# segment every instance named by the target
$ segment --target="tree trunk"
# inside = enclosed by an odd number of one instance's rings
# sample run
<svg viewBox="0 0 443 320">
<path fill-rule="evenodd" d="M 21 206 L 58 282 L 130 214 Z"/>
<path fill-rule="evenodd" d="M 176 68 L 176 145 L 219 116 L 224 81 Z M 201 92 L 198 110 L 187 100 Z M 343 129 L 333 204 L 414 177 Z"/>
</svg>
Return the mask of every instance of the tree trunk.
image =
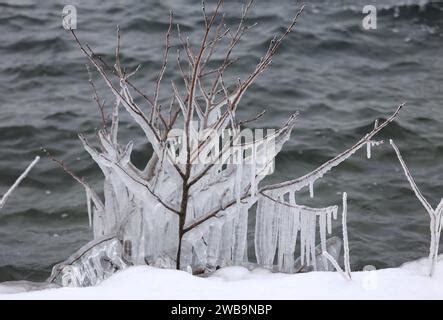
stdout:
<svg viewBox="0 0 443 320">
<path fill-rule="evenodd" d="M 189 190 L 189 187 L 186 180 L 184 180 L 183 183 L 182 201 L 181 202 L 179 217 L 179 227 L 178 234 L 179 238 L 177 254 L 176 261 L 176 270 L 180 270 L 181 266 L 180 264 L 181 256 L 182 240 L 184 233 L 184 227 L 186 219 L 187 206 Z"/>
</svg>

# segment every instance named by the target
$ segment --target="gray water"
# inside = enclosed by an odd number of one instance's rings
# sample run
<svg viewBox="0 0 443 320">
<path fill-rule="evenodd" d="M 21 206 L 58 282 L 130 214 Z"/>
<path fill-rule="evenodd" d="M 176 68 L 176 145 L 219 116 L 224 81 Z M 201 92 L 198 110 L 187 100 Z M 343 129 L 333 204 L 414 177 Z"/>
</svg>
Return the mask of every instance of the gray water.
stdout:
<svg viewBox="0 0 443 320">
<path fill-rule="evenodd" d="M 276 159 L 276 173 L 267 181 L 276 182 L 302 175 L 351 145 L 372 128 L 375 118 L 386 118 L 401 102 L 408 102 L 399 119 L 379 136 L 384 139 L 395 138 L 420 188 L 434 207 L 443 195 L 443 6 L 442 2 L 410 1 L 369 1 L 378 7 L 378 29 L 369 31 L 361 29 L 362 8 L 368 1 L 309 1 L 296 32 L 291 34 L 268 70 L 249 91 L 240 107 L 240 119 L 248 118 L 265 108 L 269 111 L 255 126 L 260 127 L 278 127 L 294 110 L 302 113 L 290 140 Z M 81 147 L 76 134 L 82 132 L 93 140 L 95 130 L 101 122 L 93 101 L 84 64 L 86 60 L 75 45 L 71 35 L 61 28 L 61 15 L 64 2 L 0 1 L 0 193 L 4 193 L 31 160 L 45 147 L 75 172 L 100 190 L 103 176 Z M 348 225 L 352 267 L 357 270 L 370 263 L 377 268 L 392 267 L 427 254 L 429 239 L 429 217 L 411 192 L 389 143 L 373 150 L 373 158 L 369 161 L 362 150 L 316 185 L 316 199 L 303 198 L 306 204 L 323 206 L 340 203 L 342 191 L 348 191 L 349 205 Z M 91 239 L 92 233 L 88 226 L 84 193 L 82 188 L 48 159 L 43 159 L 10 199 L 0 216 L 0 280 L 43 280 L 49 275 L 51 267 Z M 123 63 L 130 69 L 141 63 L 143 67 L 134 80 L 143 90 L 151 90 L 161 63 L 163 36 L 168 24 L 168 10 L 175 11 L 175 22 L 182 24 L 182 31 L 195 41 L 199 40 L 202 22 L 199 0 L 160 1 L 71 1 L 78 9 L 78 36 L 111 62 L 114 49 L 116 24 L 122 29 Z M 247 23 L 260 22 L 244 39 L 235 55 L 243 61 L 232 70 L 243 77 L 257 62 L 275 33 L 282 31 L 299 7 L 294 0 L 270 1 L 258 0 Z M 133 161 L 142 166 L 151 152 L 138 127 L 125 116 L 121 133 L 123 142 L 134 139 L 136 144 Z M 228 23 L 238 22 L 240 1 L 225 1 Z M 172 67 L 167 73 L 168 79 L 179 79 Z M 102 83 L 97 83 L 100 90 L 112 102 Z M 340 235 L 341 229 L 337 224 L 333 234 Z"/>
</svg>

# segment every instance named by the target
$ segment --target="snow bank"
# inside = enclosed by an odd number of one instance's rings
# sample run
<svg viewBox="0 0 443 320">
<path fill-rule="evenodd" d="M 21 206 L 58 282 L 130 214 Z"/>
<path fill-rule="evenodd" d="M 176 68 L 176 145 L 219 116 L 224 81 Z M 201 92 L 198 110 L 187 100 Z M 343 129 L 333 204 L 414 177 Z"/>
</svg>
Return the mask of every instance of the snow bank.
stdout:
<svg viewBox="0 0 443 320">
<path fill-rule="evenodd" d="M 443 259 L 440 255 L 434 276 L 431 278 L 425 275 L 429 267 L 427 259 L 423 259 L 403 265 L 399 268 L 384 269 L 371 271 L 353 272 L 351 281 L 345 279 L 338 272 L 314 272 L 299 274 L 292 274 L 272 273 L 263 269 L 256 269 L 251 271 L 242 267 L 227 267 L 219 270 L 214 274 L 207 278 L 196 277 L 182 271 L 155 268 L 146 266 L 131 267 L 116 274 L 95 287 L 81 288 L 62 288 L 11 294 L 1 294 L 6 291 L 0 286 L 0 299 L 200 299 L 337 299 L 443 299 Z"/>
</svg>

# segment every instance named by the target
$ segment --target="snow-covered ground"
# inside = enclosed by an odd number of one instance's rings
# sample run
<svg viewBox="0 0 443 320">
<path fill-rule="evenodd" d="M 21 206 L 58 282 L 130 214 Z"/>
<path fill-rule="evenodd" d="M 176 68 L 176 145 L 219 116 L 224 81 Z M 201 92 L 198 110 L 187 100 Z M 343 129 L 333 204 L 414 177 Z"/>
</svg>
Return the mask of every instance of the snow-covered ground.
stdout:
<svg viewBox="0 0 443 320">
<path fill-rule="evenodd" d="M 272 273 L 263 269 L 257 269 L 250 271 L 242 267 L 231 267 L 220 269 L 213 276 L 206 278 L 197 277 L 181 271 L 162 269 L 145 266 L 131 267 L 116 274 L 96 287 L 82 288 L 60 288 L 12 294 L 1 294 L 7 290 L 11 291 L 12 287 L 5 287 L 0 284 L 0 299 L 378 299 L 443 299 L 443 257 L 440 256 L 433 278 L 426 276 L 428 268 L 428 259 L 423 259 L 406 264 L 398 268 L 384 269 L 373 271 L 353 272 L 351 281 L 345 279 L 339 272 L 314 272 L 299 274 L 292 274 Z"/>
</svg>

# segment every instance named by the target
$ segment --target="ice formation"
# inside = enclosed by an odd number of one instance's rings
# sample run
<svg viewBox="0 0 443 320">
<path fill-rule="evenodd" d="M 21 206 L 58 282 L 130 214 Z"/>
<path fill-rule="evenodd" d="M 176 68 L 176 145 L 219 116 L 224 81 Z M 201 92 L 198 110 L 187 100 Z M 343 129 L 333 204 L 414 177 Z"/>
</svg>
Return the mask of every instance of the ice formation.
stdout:
<svg viewBox="0 0 443 320">
<path fill-rule="evenodd" d="M 260 137 L 244 141 L 242 126 L 248 121 L 239 121 L 236 116 L 237 108 L 246 91 L 270 64 L 278 47 L 295 26 L 302 7 L 285 31 L 271 42 L 266 52 L 249 75 L 227 86 L 223 74 L 230 63 L 231 52 L 247 28 L 243 23 L 252 1 L 245 5 L 239 27 L 227 39 L 229 44 L 222 64 L 216 72 L 209 72 L 210 80 L 202 73 L 220 39 L 228 35 L 222 20 L 217 26 L 221 1 L 217 1 L 215 12 L 209 17 L 203 11 L 206 31 L 196 55 L 178 31 L 188 63 L 185 69 L 178 54 L 177 65 L 182 77 L 185 94 L 180 92 L 181 88 L 172 81 L 169 113 L 162 112 L 158 100 L 159 88 L 168 60 L 169 40 L 172 24 L 172 15 L 166 38 L 164 61 L 156 82 L 153 98 L 148 97 L 135 87 L 129 79 L 136 71 L 129 73 L 120 65 L 120 35 L 118 31 L 115 66 L 109 66 L 88 47 L 83 45 L 71 29 L 73 35 L 81 50 L 98 72 L 115 97 L 110 126 L 103 117 L 103 128 L 98 131 L 98 148 L 81 136 L 83 146 L 100 168 L 105 177 L 103 200 L 84 180 L 74 177 L 85 187 L 89 219 L 94 232 L 94 243 L 82 249 L 69 260 L 55 268 L 51 281 L 71 285 L 91 285 L 106 277 L 113 269 L 108 265 L 101 263 L 103 257 L 108 257 L 119 268 L 132 264 L 144 264 L 165 268 L 177 268 L 197 274 L 211 272 L 220 267 L 248 263 L 247 242 L 249 213 L 257 202 L 255 248 L 258 263 L 285 272 L 295 272 L 295 249 L 299 234 L 301 265 L 312 265 L 315 269 L 330 270 L 328 262 L 321 256 L 322 266 L 317 265 L 316 240 L 316 229 L 319 224 L 321 250 L 328 251 L 326 234 L 332 230 L 332 219 L 337 217 L 337 206 L 315 209 L 295 203 L 295 192 L 309 185 L 310 195 L 314 197 L 314 183 L 330 170 L 348 158 L 364 145 L 372 143 L 372 138 L 396 117 L 401 107 L 386 121 L 366 135 L 355 145 L 310 173 L 298 179 L 260 188 L 259 183 L 272 168 L 274 159 L 290 136 L 297 114 L 292 115 L 281 128 Z M 153 149 L 153 155 L 142 170 L 131 163 L 132 142 L 123 145 L 118 139 L 119 113 L 124 109 L 140 127 Z M 137 101 L 141 99 L 152 107 L 149 114 Z M 222 137 L 221 149 L 214 153 L 214 147 Z M 97 103 L 103 115 L 103 108 L 93 86 Z M 274 268 L 275 256 L 278 264 Z"/>
<path fill-rule="evenodd" d="M 315 256 L 317 220 L 319 225 L 321 246 L 322 250 L 326 251 L 326 234 L 331 232 L 332 219 L 337 217 L 338 206 L 317 209 L 299 205 L 296 204 L 294 193 L 284 194 L 278 194 L 273 192 L 259 197 L 256 216 L 255 246 L 257 262 L 265 267 L 271 268 L 274 264 L 274 260 L 277 252 L 277 262 L 278 270 L 284 272 L 294 272 L 295 249 L 298 235 L 300 231 L 300 254 L 301 264 L 308 266 L 313 265 L 315 271 L 317 268 Z M 323 270 L 329 270 L 326 259 L 323 264 Z M 289 197 L 289 201 L 285 203 L 285 196 Z"/>
<path fill-rule="evenodd" d="M 120 241 L 113 237 L 103 237 L 87 244 L 65 261 L 54 266 L 53 270 L 48 282 L 62 286 L 69 287 L 77 287 L 92 286 L 97 284 L 119 270 L 125 269 L 128 265 L 124 260 L 123 248 Z"/>
<path fill-rule="evenodd" d="M 338 236 L 334 236 L 327 239 L 326 244 L 326 251 L 323 244 L 318 244 L 315 249 L 316 256 L 315 261 L 316 271 L 329 271 L 334 269 L 334 266 L 330 262 L 325 265 L 323 253 L 325 252 L 329 254 L 335 261 L 338 261 L 341 251 L 342 245 L 342 241 Z M 315 271 L 312 263 L 311 267 L 301 263 L 301 257 L 299 256 L 294 263 L 294 268 L 295 272 Z M 274 266 L 274 269 L 277 269 L 278 266 Z"/>
<path fill-rule="evenodd" d="M 260 189 L 258 185 L 275 157 L 289 137 L 297 116 L 292 117 L 275 133 L 249 144 L 238 143 L 238 139 L 233 141 L 234 151 L 232 155 L 219 163 L 194 166 L 190 176 L 196 181 L 190 190 L 180 256 L 180 268 L 197 274 L 214 271 L 218 267 L 247 264 L 247 236 L 248 216 L 253 205 L 258 202 L 256 215 L 255 252 L 259 264 L 285 272 L 296 272 L 295 251 L 298 234 L 300 238 L 300 258 L 302 266 L 311 266 L 318 270 L 331 270 L 326 257 L 321 256 L 321 266 L 317 266 L 316 251 L 316 228 L 319 224 L 321 250 L 326 252 L 326 235 L 331 232 L 332 219 L 337 217 L 337 206 L 322 208 L 312 208 L 295 204 L 295 192 L 308 186 L 312 197 L 314 183 L 334 167 L 344 161 L 366 144 L 384 127 L 394 119 L 402 106 L 382 124 L 366 135 L 351 148 L 301 178 L 274 185 L 266 186 Z M 119 98 L 113 108 L 111 128 L 98 131 L 99 148 L 94 148 L 84 137 L 80 136 L 84 147 L 101 169 L 105 177 L 103 201 L 83 180 L 79 180 L 85 188 L 89 214 L 96 242 L 103 237 L 112 236 L 114 240 L 95 247 L 93 241 L 89 254 L 72 264 L 69 260 L 54 268 L 54 274 L 50 281 L 65 285 L 91 285 L 97 283 L 114 271 L 132 264 L 145 264 L 165 268 L 175 268 L 179 238 L 179 217 L 177 213 L 181 196 L 179 175 L 165 145 L 156 140 L 151 129 L 140 120 L 142 112 L 134 103 L 126 86 L 122 84 L 121 90 L 126 96 L 126 102 Z M 148 139 L 153 140 L 154 154 L 143 171 L 138 169 L 131 163 L 132 142 L 122 146 L 117 139 L 119 109 L 123 107 L 142 127 Z M 100 263 L 103 256 L 110 256 L 118 261 L 116 270 Z M 233 156 L 243 160 L 240 165 L 232 162 Z M 230 122 L 226 121 L 219 129 L 226 129 Z M 275 255 L 277 264 L 273 267 Z"/>
</svg>

